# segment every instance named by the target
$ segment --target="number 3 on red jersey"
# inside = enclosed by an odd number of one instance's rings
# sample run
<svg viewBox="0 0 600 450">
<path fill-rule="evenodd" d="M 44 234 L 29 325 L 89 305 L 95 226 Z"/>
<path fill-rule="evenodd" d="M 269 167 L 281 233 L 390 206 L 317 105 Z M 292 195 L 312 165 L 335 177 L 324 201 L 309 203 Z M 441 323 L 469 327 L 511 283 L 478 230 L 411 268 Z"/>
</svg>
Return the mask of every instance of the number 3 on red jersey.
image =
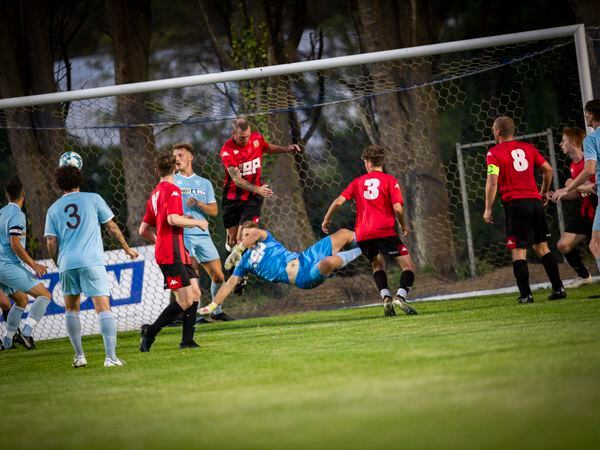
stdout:
<svg viewBox="0 0 600 450">
<path fill-rule="evenodd" d="M 379 190 L 380 180 L 375 178 L 371 179 L 365 179 L 364 184 L 367 188 L 367 190 L 363 192 L 364 199 L 365 198 L 369 200 L 373 200 L 376 199 L 379 195 Z"/>
</svg>

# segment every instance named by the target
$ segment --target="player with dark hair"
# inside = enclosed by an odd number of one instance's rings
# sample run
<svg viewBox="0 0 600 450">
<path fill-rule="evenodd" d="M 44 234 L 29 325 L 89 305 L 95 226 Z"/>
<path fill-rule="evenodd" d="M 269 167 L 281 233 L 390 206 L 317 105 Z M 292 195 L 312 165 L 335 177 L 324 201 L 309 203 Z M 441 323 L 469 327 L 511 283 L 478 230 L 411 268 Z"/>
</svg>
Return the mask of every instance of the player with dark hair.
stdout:
<svg viewBox="0 0 600 450">
<path fill-rule="evenodd" d="M 600 164 L 597 163 L 600 158 L 600 99 L 595 99 L 587 102 L 584 108 L 585 114 L 586 126 L 590 127 L 595 130 L 585 138 L 583 143 L 585 160 L 584 167 L 580 174 L 567 186 L 555 192 L 553 198 L 554 201 L 558 201 L 587 182 L 589 178 L 595 175 L 596 179 L 596 187 L 600 181 Z M 600 270 L 600 208 L 596 208 L 594 220 L 592 228 L 592 236 L 589 247 L 596 260 L 598 269 Z"/>
<path fill-rule="evenodd" d="M 252 131 L 250 124 L 245 117 L 237 117 L 233 122 L 233 128 L 232 137 L 224 143 L 220 152 L 222 162 L 225 168 L 225 177 L 222 201 L 223 220 L 227 235 L 226 247 L 229 252 L 235 246 L 239 239 L 239 225 L 247 221 L 259 222 L 263 200 L 272 196 L 273 192 L 267 184 L 262 184 L 261 177 L 263 154 L 294 153 L 301 152 L 301 148 L 296 144 L 281 146 L 268 143 L 260 133 Z M 246 281 L 244 277 L 236 289 L 236 293 L 241 294 Z"/>
<path fill-rule="evenodd" d="M 356 240 L 363 253 L 369 260 L 372 266 L 374 280 L 382 298 L 385 316 L 396 316 L 394 306 L 398 307 L 408 315 L 418 314 L 406 301 L 408 293 L 413 284 L 416 267 L 407 248 L 400 239 L 396 227 L 396 220 L 398 220 L 403 237 L 408 236 L 409 231 L 404 219 L 403 200 L 399 184 L 395 177 L 383 171 L 385 149 L 378 145 L 372 145 L 365 148 L 361 156 L 367 173 L 353 180 L 341 194 L 331 204 L 322 222 L 322 230 L 328 234 L 332 217 L 335 211 L 348 200 L 355 199 L 357 213 L 355 226 Z M 385 256 L 392 257 L 402 270 L 399 287 L 393 299 L 388 287 L 388 279 L 385 270 Z"/>
<path fill-rule="evenodd" d="M 241 225 L 241 240 L 233 249 L 225 264 L 226 268 L 230 266 L 235 268 L 232 275 L 218 292 L 213 302 L 200 310 L 200 314 L 211 314 L 233 291 L 240 278 L 249 274 L 253 274 L 267 281 L 290 284 L 302 289 L 311 289 L 321 284 L 337 270 L 343 267 L 361 255 L 360 249 L 356 248 L 341 252 L 344 246 L 351 244 L 354 238 L 354 234 L 351 230 L 342 229 L 326 237 L 300 253 L 289 251 L 267 231 L 262 229 L 255 222 L 249 221 Z"/>
<path fill-rule="evenodd" d="M 578 244 L 586 239 L 591 239 L 593 222 L 598 199 L 595 193 L 595 177 L 593 176 L 576 190 L 570 193 L 562 199 L 576 203 L 579 208 L 579 214 L 570 214 L 565 229 L 556 245 L 570 266 L 576 271 L 577 277 L 566 287 L 573 288 L 592 283 L 592 277 L 585 265 L 577 248 Z M 584 169 L 583 141 L 585 137 L 585 132 L 578 128 L 567 128 L 563 130 L 562 140 L 560 144 L 564 154 L 571 159 L 570 170 L 571 177 L 567 179 L 565 185 L 568 186 Z M 554 193 L 549 191 L 548 198 L 552 197 Z"/>
<path fill-rule="evenodd" d="M 116 356 L 117 326 L 115 317 L 110 307 L 110 289 L 104 259 L 104 251 L 101 233 L 101 224 L 117 240 L 127 255 L 133 260 L 139 256 L 137 251 L 129 247 L 120 229 L 113 219 L 114 215 L 102 197 L 95 193 L 81 192 L 80 188 L 83 178 L 80 170 L 72 166 L 64 166 L 57 169 L 55 178 L 57 184 L 64 194 L 50 206 L 46 214 L 45 234 L 47 247 L 50 255 L 59 269 L 59 279 L 65 302 L 65 324 L 67 333 L 75 352 L 73 367 L 78 368 L 88 365 L 82 345 L 80 316 L 79 318 L 81 293 L 91 298 L 98 317 L 99 328 L 102 336 L 105 349 L 104 367 L 121 366 L 125 363 Z"/>
<path fill-rule="evenodd" d="M 518 303 L 534 303 L 529 283 L 529 274 L 526 256 L 528 247 L 532 246 L 537 255 L 541 260 L 552 285 L 552 292 L 547 299 L 552 300 L 564 299 L 566 295 L 554 255 L 550 251 L 547 241 L 551 235 L 546 220 L 544 206 L 547 202 L 547 195 L 552 179 L 553 170 L 534 146 L 528 143 L 514 140 L 515 126 L 513 119 L 506 116 L 499 116 L 493 123 L 493 133 L 498 144 L 490 149 L 487 154 L 487 175 L 485 209 L 483 216 L 486 223 L 493 224 L 492 209 L 498 189 L 504 204 L 506 223 L 506 247 L 511 251 L 514 273 L 519 291 Z M 543 174 L 542 188 L 538 191 L 535 177 L 535 168 L 539 168 Z"/>
<path fill-rule="evenodd" d="M 155 245 L 155 257 L 164 277 L 164 289 L 171 289 L 175 295 L 176 301 L 169 304 L 162 312 L 152 325 L 142 325 L 140 348 L 140 352 L 148 352 L 157 334 L 183 312 L 182 338 L 179 349 L 199 347 L 194 338 L 196 315 L 201 294 L 197 279 L 198 275 L 193 269 L 190 256 L 184 244 L 183 228 L 197 227 L 205 231 L 208 227 L 208 221 L 184 216 L 181 191 L 174 182 L 176 160 L 172 151 L 163 151 L 155 157 L 154 163 L 155 171 L 160 180 L 147 201 L 145 214 L 139 229 L 139 234 Z"/>
<path fill-rule="evenodd" d="M 17 342 L 29 349 L 35 348 L 33 337 L 33 329 L 44 315 L 51 298 L 51 294 L 38 278 L 46 274 L 46 267 L 37 263 L 26 250 L 26 218 L 22 210 L 25 199 L 25 192 L 21 181 L 15 177 L 4 186 L 5 195 L 9 203 L 0 210 L 0 290 L 13 299 L 14 303 L 6 317 L 6 330 L 1 346 L 6 349 L 13 347 L 13 342 Z M 36 299 L 31 306 L 22 333 L 18 328 L 23 314 L 28 303 L 27 293 Z M 26 268 L 25 264 L 33 270 L 35 276 Z"/>
<path fill-rule="evenodd" d="M 194 173 L 193 168 L 194 153 L 192 145 L 188 143 L 178 143 L 173 146 L 173 153 L 175 157 L 177 170 L 174 180 L 175 184 L 181 189 L 184 213 L 188 217 L 193 217 L 200 220 L 206 220 L 208 216 L 215 217 L 218 212 L 218 208 L 212 183 L 207 179 Z M 184 242 L 192 261 L 192 265 L 199 275 L 200 264 L 211 279 L 211 297 L 213 300 L 220 287 L 224 283 L 225 279 L 219 254 L 212 240 L 208 229 L 204 230 L 195 227 L 184 229 Z M 235 320 L 218 307 L 210 317 L 215 320 L 228 321 Z M 207 321 L 202 316 L 198 320 Z"/>
</svg>

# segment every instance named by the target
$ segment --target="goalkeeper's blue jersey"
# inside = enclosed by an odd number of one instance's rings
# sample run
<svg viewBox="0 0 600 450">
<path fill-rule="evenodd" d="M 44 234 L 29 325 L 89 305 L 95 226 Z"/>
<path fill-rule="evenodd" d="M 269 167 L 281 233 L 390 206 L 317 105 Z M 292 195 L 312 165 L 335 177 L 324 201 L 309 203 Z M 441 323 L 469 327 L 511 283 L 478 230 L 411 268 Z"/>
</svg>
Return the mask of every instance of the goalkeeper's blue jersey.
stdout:
<svg viewBox="0 0 600 450">
<path fill-rule="evenodd" d="M 289 283 L 286 267 L 289 262 L 300 257 L 297 253 L 289 251 L 267 231 L 267 238 L 263 241 L 259 241 L 254 247 L 247 250 L 243 255 L 241 260 L 236 267 L 233 273 L 235 276 L 241 277 L 249 273 L 256 275 L 270 282 L 278 282 Z"/>
</svg>

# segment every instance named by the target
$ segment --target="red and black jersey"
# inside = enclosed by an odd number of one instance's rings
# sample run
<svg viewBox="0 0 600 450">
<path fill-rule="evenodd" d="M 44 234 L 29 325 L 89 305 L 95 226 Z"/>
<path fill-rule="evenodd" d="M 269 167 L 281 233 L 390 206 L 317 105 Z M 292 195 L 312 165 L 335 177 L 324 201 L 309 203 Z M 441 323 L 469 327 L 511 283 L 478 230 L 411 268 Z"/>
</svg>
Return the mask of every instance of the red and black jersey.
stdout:
<svg viewBox="0 0 600 450">
<path fill-rule="evenodd" d="M 176 263 L 191 264 L 191 259 L 184 245 L 183 232 L 183 228 L 169 225 L 167 218 L 171 214 L 183 215 L 182 195 L 180 189 L 175 184 L 163 181 L 156 186 L 146 204 L 146 212 L 142 221 L 156 228 L 156 235 L 155 256 L 157 264 L 172 264 Z"/>
<path fill-rule="evenodd" d="M 391 175 L 376 170 L 354 179 L 340 195 L 348 200 L 355 199 L 357 214 L 355 232 L 357 242 L 371 239 L 397 236 L 396 226 L 396 218 L 393 205 L 397 203 L 403 204 L 402 194 L 397 180 Z"/>
<path fill-rule="evenodd" d="M 581 216 L 585 217 L 590 220 L 594 220 L 596 208 L 598 202 L 598 198 L 595 194 L 591 194 L 584 196 L 582 195 L 582 199 L 580 212 Z M 577 163 L 571 161 L 570 168 L 571 178 L 574 179 L 584 170 L 585 161 L 583 158 Z M 589 178 L 589 182 L 595 183 L 596 177 L 594 175 Z"/>
<path fill-rule="evenodd" d="M 260 133 L 256 132 L 252 132 L 247 145 L 243 147 L 238 146 L 232 137 L 226 141 L 222 148 L 220 153 L 225 170 L 225 177 L 223 199 L 245 201 L 252 197 L 256 197 L 257 194 L 238 188 L 226 169 L 233 166 L 238 168 L 242 177 L 247 181 L 256 186 L 261 186 L 261 180 L 262 155 L 269 145 Z"/>
<path fill-rule="evenodd" d="M 498 178 L 498 185 L 502 200 L 506 202 L 517 199 L 532 198 L 541 200 L 538 187 L 536 183 L 534 169 L 542 165 L 546 162 L 544 158 L 534 146 L 528 143 L 516 141 L 509 141 L 498 144 L 490 149 L 487 154 L 488 173 L 492 173 L 489 166 L 493 165 L 499 169 Z"/>
</svg>

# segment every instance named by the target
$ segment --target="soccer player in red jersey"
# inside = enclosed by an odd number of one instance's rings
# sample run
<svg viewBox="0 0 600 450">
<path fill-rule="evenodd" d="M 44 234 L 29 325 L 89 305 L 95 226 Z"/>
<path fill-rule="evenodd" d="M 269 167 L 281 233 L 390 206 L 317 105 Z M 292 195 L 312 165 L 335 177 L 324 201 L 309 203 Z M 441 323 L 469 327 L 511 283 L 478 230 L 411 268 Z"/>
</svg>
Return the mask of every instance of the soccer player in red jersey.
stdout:
<svg viewBox="0 0 600 450">
<path fill-rule="evenodd" d="M 578 244 L 586 239 L 591 240 L 593 222 L 598 199 L 595 193 L 595 176 L 591 176 L 585 184 L 581 185 L 578 189 L 569 193 L 561 199 L 578 203 L 579 209 L 579 214 L 570 214 L 565 230 L 561 235 L 557 246 L 569 264 L 577 272 L 577 277 L 566 287 L 573 288 L 592 283 L 592 277 L 585 265 L 577 248 Z M 583 141 L 586 135 L 584 131 L 578 128 L 567 128 L 563 130 L 562 140 L 560 145 L 563 153 L 571 159 L 570 168 L 570 178 L 566 180 L 565 186 L 569 186 L 579 175 L 584 169 Z M 550 192 L 548 196 L 549 200 L 554 193 Z"/>
<path fill-rule="evenodd" d="M 499 189 L 505 210 L 506 246 L 511 252 L 513 263 L 513 269 L 520 295 L 518 299 L 518 303 L 533 303 L 533 298 L 529 284 L 529 272 L 526 258 L 527 248 L 531 245 L 541 260 L 552 285 L 552 292 L 548 298 L 554 300 L 565 298 L 566 294 L 560 276 L 556 260 L 547 243 L 550 233 L 546 220 L 544 206 L 547 202 L 547 195 L 552 179 L 553 170 L 534 146 L 528 143 L 514 140 L 515 126 L 513 119 L 506 116 L 499 116 L 493 123 L 493 134 L 498 144 L 490 149 L 487 154 L 487 175 L 484 219 L 486 223 L 493 223 L 492 207 Z M 543 174 L 542 188 L 538 191 L 534 173 L 535 168 L 540 168 Z"/>
<path fill-rule="evenodd" d="M 164 289 L 172 289 L 177 300 L 166 307 L 153 324 L 142 326 L 140 351 L 148 352 L 157 335 L 163 327 L 172 322 L 179 313 L 183 312 L 183 323 L 181 348 L 198 347 L 193 339 L 196 314 L 201 294 L 197 279 L 198 275 L 193 269 L 190 256 L 184 245 L 183 228 L 190 227 L 197 227 L 203 230 L 208 228 L 208 221 L 184 217 L 183 212 L 182 196 L 180 188 L 174 182 L 174 175 L 176 168 L 175 156 L 169 151 L 164 151 L 155 158 L 155 170 L 160 179 L 147 202 L 145 215 L 139 229 L 139 234 L 149 241 L 155 244 L 155 258 L 164 276 Z"/>
<path fill-rule="evenodd" d="M 357 215 L 355 227 L 356 240 L 362 252 L 372 264 L 374 280 L 383 300 L 384 316 L 395 316 L 394 306 L 400 307 L 406 314 L 416 314 L 415 310 L 405 302 L 407 295 L 414 282 L 415 265 L 406 246 L 401 241 L 396 230 L 396 219 L 398 220 L 403 237 L 407 236 L 409 232 L 404 220 L 403 201 L 399 184 L 393 176 L 383 172 L 385 149 L 378 145 L 371 145 L 363 150 L 362 157 L 367 173 L 353 180 L 343 192 L 329 207 L 322 224 L 323 232 L 328 233 L 334 211 L 348 200 L 354 199 L 356 203 Z M 385 256 L 392 257 L 402 269 L 399 288 L 393 299 L 389 290 L 387 276 L 385 269 Z"/>
</svg>

